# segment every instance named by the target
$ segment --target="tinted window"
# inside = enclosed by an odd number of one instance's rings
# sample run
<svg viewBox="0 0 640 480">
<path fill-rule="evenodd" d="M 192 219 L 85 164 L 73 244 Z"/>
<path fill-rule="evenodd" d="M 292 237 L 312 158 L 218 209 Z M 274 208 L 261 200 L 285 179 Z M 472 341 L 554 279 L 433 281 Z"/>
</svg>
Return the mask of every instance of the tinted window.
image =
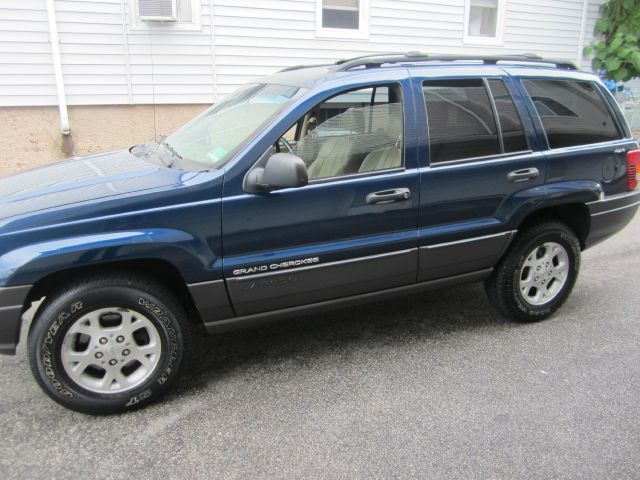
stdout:
<svg viewBox="0 0 640 480">
<path fill-rule="evenodd" d="M 430 146 L 430 163 L 493 155 L 501 153 L 498 135 L 489 96 L 481 79 L 466 79 L 464 80 L 447 80 L 427 81 L 423 82 L 423 91 L 427 109 Z"/>
<path fill-rule="evenodd" d="M 310 180 L 342 176 L 403 167 L 403 113 L 400 87 L 380 86 L 346 92 L 323 102 L 304 115 L 285 137 L 294 153 L 303 159 L 307 166 Z"/>
<path fill-rule="evenodd" d="M 520 117 L 512 99 L 502 80 L 494 79 L 488 80 L 495 104 L 503 140 L 504 148 L 505 153 L 528 150 L 529 148 L 523 126 Z"/>
<path fill-rule="evenodd" d="M 550 148 L 556 148 L 595 143 L 617 139 L 621 137 L 616 127 L 612 116 L 595 84 L 590 82 L 563 80 L 527 79 L 522 82 L 532 99 L 545 130 Z"/>
</svg>

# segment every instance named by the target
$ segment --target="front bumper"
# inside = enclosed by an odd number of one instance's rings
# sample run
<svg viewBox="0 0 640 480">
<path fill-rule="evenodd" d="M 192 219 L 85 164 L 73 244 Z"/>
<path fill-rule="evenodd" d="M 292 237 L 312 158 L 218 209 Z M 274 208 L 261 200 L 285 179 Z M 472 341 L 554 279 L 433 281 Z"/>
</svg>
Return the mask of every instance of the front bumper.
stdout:
<svg viewBox="0 0 640 480">
<path fill-rule="evenodd" d="M 591 219 L 591 225 L 589 234 L 585 241 L 585 247 L 590 247 L 606 239 L 621 230 L 631 221 L 640 205 L 640 190 L 637 190 L 617 195 L 608 196 L 601 200 L 588 203 Z"/>
<path fill-rule="evenodd" d="M 16 347 L 19 341 L 21 321 L 24 303 L 32 286 L 18 286 L 16 287 L 6 287 L 0 288 L 0 354 L 14 355 L 16 351 Z"/>
</svg>

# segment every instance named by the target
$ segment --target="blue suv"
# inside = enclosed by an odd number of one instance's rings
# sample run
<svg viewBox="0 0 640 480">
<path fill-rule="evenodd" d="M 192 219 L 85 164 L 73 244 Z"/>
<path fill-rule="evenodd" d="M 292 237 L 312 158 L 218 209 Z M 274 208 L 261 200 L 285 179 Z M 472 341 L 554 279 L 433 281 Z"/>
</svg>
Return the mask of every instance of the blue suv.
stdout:
<svg viewBox="0 0 640 480">
<path fill-rule="evenodd" d="M 23 312 L 36 305 L 27 341 L 31 369 L 41 388 L 62 406 L 88 413 L 111 413 L 139 407 L 159 398 L 173 383 L 187 360 L 191 328 L 202 325 L 209 333 L 466 282 L 485 281 L 487 295 L 500 313 L 518 321 L 539 321 L 551 315 L 568 297 L 579 273 L 581 251 L 620 231 L 632 218 L 640 203 L 637 181 L 640 151 L 614 99 L 595 75 L 577 71 L 573 65 L 529 55 L 500 57 L 435 56 L 412 53 L 365 56 L 329 65 L 294 67 L 241 88 L 159 142 L 70 160 L 0 180 L 0 353 L 15 354 Z"/>
</svg>

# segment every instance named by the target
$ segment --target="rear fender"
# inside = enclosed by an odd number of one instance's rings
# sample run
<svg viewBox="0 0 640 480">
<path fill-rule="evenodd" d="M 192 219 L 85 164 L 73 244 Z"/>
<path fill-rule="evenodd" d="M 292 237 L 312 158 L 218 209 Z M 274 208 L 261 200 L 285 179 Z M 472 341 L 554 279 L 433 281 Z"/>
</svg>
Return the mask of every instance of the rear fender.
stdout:
<svg viewBox="0 0 640 480">
<path fill-rule="evenodd" d="M 508 230 L 517 230 L 529 216 L 542 209 L 569 204 L 584 204 L 595 201 L 601 198 L 603 194 L 602 186 L 597 182 L 591 181 L 570 181 L 552 183 L 523 190 L 512 196 L 503 203 L 498 210 L 497 215 L 505 224 Z"/>
</svg>

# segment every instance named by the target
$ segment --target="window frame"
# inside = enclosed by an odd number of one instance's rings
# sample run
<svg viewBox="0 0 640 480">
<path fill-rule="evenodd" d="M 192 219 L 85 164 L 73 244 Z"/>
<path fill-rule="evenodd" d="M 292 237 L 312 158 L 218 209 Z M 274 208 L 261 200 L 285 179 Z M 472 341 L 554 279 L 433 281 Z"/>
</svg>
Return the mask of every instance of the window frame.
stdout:
<svg viewBox="0 0 640 480">
<path fill-rule="evenodd" d="M 342 181 L 370 177 L 391 173 L 402 172 L 406 171 L 406 119 L 407 115 L 406 104 L 406 99 L 407 93 L 403 87 L 402 82 L 396 81 L 383 81 L 349 88 L 330 95 L 316 103 L 301 116 L 280 135 L 275 140 L 274 144 L 278 142 L 289 130 L 299 123 L 307 114 L 320 105 L 338 96 L 355 91 L 369 89 L 374 89 L 386 86 L 398 88 L 400 92 L 402 101 L 402 121 L 403 119 L 402 134 L 403 139 L 402 146 L 402 163 L 400 167 L 385 169 L 375 170 L 367 172 L 357 172 L 333 177 L 329 177 L 309 180 L 307 185 L 313 185 L 338 181 Z M 254 163 L 248 171 L 250 171 L 257 167 L 262 159 L 262 155 L 259 160 Z M 268 149 L 272 149 L 274 145 L 272 144 Z M 299 130 L 297 126 L 296 133 Z"/>
<path fill-rule="evenodd" d="M 465 0 L 465 9 L 463 33 L 463 43 L 473 45 L 485 45 L 502 46 L 503 44 L 505 0 L 497 0 L 496 25 L 496 34 L 494 37 L 476 36 L 468 34 L 469 28 L 471 9 L 471 4 L 472 0 Z"/>
<path fill-rule="evenodd" d="M 555 151 L 565 149 L 572 149 L 599 145 L 626 140 L 630 138 L 618 115 L 614 110 L 604 91 L 602 86 L 596 81 L 592 80 L 584 80 L 573 78 L 558 78 L 542 76 L 527 76 L 519 79 L 520 86 L 527 101 L 531 104 L 532 115 L 538 123 L 543 136 L 547 151 Z M 551 147 L 545 126 L 532 97 L 524 82 L 526 80 L 539 80 L 589 83 L 593 85 L 598 95 L 612 119 L 619 136 L 617 139 L 567 146 L 555 147 Z"/>
<path fill-rule="evenodd" d="M 359 29 L 325 28 L 322 23 L 323 11 L 323 0 L 316 0 L 316 37 L 323 38 L 352 39 L 365 39 L 369 38 L 369 11 L 368 6 L 369 0 L 358 0 L 359 4 Z"/>
<path fill-rule="evenodd" d="M 152 33 L 170 31 L 178 31 L 183 32 L 187 31 L 202 32 L 201 0 L 190 0 L 191 4 L 192 20 L 188 22 L 174 21 L 176 22 L 147 22 L 139 20 L 138 9 L 138 0 L 128 0 L 129 9 L 128 10 L 129 17 L 127 22 L 129 31 L 135 32 L 146 31 Z"/>
<path fill-rule="evenodd" d="M 513 95 L 508 84 L 503 77 L 483 77 L 486 89 L 488 90 L 494 113 L 498 130 L 502 152 L 502 154 L 519 154 L 525 152 L 532 152 L 531 144 L 522 113 L 518 108 L 516 100 Z M 527 149 L 510 152 L 505 152 L 502 126 L 500 122 L 499 115 L 495 101 L 494 94 L 491 88 L 490 81 L 495 80 L 502 82 L 504 88 L 509 96 L 520 121 L 524 138 L 528 148 Z"/>
<path fill-rule="evenodd" d="M 508 83 L 500 76 L 493 77 L 481 76 L 471 76 L 467 77 L 449 77 L 423 78 L 419 80 L 420 92 L 427 122 L 427 142 L 429 154 L 428 165 L 431 168 L 437 168 L 441 166 L 505 159 L 515 156 L 519 156 L 533 152 L 526 127 L 522 117 L 522 113 L 518 107 Z M 497 131 L 500 153 L 480 156 L 449 160 L 437 162 L 432 162 L 431 155 L 431 138 L 429 130 L 429 124 L 428 109 L 424 95 L 424 83 L 431 81 L 445 81 L 449 80 L 453 81 L 462 79 L 478 79 L 482 80 L 483 86 L 488 97 L 493 115 Z M 529 149 L 511 152 L 504 152 L 504 146 L 503 133 L 493 95 L 489 84 L 489 80 L 501 80 L 512 101 L 521 123 L 526 141 Z"/>
</svg>

